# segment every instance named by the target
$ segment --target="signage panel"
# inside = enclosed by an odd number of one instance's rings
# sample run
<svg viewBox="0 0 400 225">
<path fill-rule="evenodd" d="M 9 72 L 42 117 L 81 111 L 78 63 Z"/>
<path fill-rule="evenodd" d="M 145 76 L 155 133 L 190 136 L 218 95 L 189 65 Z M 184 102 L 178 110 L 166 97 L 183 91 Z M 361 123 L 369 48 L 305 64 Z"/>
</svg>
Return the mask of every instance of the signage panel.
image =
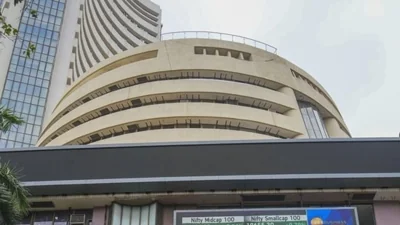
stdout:
<svg viewBox="0 0 400 225">
<path fill-rule="evenodd" d="M 350 207 L 343 207 L 341 208 L 303 208 L 269 209 L 240 209 L 218 210 L 177 210 L 174 214 L 174 225 L 359 225 L 356 208 Z"/>
</svg>

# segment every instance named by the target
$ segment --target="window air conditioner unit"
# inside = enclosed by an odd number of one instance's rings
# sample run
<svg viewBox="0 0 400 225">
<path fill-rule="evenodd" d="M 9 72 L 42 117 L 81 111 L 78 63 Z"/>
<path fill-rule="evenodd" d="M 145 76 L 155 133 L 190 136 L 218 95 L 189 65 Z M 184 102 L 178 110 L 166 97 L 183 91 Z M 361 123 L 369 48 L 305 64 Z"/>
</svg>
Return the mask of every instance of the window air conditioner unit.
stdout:
<svg viewBox="0 0 400 225">
<path fill-rule="evenodd" d="M 83 214 L 74 214 L 70 215 L 70 224 L 85 224 L 85 215 Z"/>
</svg>

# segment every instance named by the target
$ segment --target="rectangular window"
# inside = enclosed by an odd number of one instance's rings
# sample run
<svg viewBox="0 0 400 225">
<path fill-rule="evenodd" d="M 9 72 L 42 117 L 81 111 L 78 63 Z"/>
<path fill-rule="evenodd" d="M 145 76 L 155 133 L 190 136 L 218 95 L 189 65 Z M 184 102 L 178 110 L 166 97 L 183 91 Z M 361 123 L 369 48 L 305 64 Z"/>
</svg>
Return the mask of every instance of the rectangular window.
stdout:
<svg viewBox="0 0 400 225">
<path fill-rule="evenodd" d="M 65 6 L 65 1 L 55 0 L 34 0 L 32 4 L 39 10 L 38 16 L 35 20 L 31 19 L 29 10 L 23 11 L 19 28 L 19 32 L 17 36 L 11 58 L 8 72 L 2 93 L 0 93 L 2 104 L 6 103 L 10 108 L 26 115 L 25 121 L 31 124 L 36 123 L 38 136 L 41 124 L 49 86 L 59 39 L 63 13 Z M 24 127 L 18 128 L 22 130 L 17 136 L 28 136 L 27 138 L 19 139 L 15 144 L 28 146 L 33 144 L 37 140 L 30 139 L 31 135 L 31 130 L 36 130 L 28 126 L 26 132 L 28 133 L 21 132 Z M 29 43 L 36 45 L 36 50 L 28 60 L 24 52 Z M 29 117 L 27 113 L 40 114 L 37 122 L 33 117 Z M 12 147 L 8 145 L 4 147 Z M 7 143 L 7 139 L 4 143 Z"/>
</svg>

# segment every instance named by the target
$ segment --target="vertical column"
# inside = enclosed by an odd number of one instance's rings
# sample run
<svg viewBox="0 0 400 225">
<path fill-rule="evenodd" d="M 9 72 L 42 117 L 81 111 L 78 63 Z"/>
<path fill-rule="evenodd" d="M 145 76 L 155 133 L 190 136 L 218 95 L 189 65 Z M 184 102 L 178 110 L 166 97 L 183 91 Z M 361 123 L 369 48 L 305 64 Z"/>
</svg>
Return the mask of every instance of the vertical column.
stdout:
<svg viewBox="0 0 400 225">
<path fill-rule="evenodd" d="M 173 217 L 174 207 L 170 206 L 164 206 L 162 212 L 163 210 L 162 219 L 162 225 L 173 225 Z"/>
<path fill-rule="evenodd" d="M 244 57 L 242 52 L 240 52 L 239 55 L 239 59 L 244 60 Z"/>
<path fill-rule="evenodd" d="M 111 219 L 112 217 L 111 225 L 121 225 L 121 222 L 122 206 L 118 204 L 113 204 L 112 209 L 112 215 Z"/>
<path fill-rule="evenodd" d="M 93 225 L 105 225 L 106 212 L 106 208 L 104 207 L 95 207 L 93 211 Z"/>
<path fill-rule="evenodd" d="M 324 120 L 325 126 L 327 131 L 329 135 L 329 137 L 334 138 L 345 138 L 349 137 L 347 133 L 346 133 L 341 129 L 339 124 L 337 120 L 335 118 L 331 117 Z"/>
<path fill-rule="evenodd" d="M 288 111 L 284 114 L 287 116 L 295 118 L 297 125 L 302 133 L 302 134 L 299 135 L 295 137 L 295 139 L 304 138 L 308 138 L 308 134 L 298 105 L 296 97 L 292 88 L 286 87 L 282 87 L 279 91 L 291 97 L 295 104 L 296 108 Z"/>
<path fill-rule="evenodd" d="M 398 202 L 375 202 L 374 204 L 374 208 L 376 225 L 398 225 L 400 220 L 400 203 Z"/>
</svg>

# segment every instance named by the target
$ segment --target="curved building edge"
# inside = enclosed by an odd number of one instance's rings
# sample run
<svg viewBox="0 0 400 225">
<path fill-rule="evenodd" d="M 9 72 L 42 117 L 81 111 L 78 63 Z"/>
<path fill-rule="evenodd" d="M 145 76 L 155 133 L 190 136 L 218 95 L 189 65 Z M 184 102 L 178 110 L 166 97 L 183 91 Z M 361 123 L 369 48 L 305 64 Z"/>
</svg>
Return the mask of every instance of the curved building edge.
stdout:
<svg viewBox="0 0 400 225">
<path fill-rule="evenodd" d="M 250 46 L 228 41 L 205 39 L 183 39 L 157 42 L 125 51 L 98 63 L 77 79 L 69 88 L 59 102 L 45 127 L 38 143 L 39 146 L 51 145 L 111 143 L 133 140 L 137 142 L 155 142 L 164 129 L 174 129 L 175 135 L 171 135 L 169 139 L 163 136 L 165 141 L 184 141 L 181 137 L 185 137 L 189 140 L 196 140 L 205 128 L 214 129 L 215 139 L 223 133 L 228 137 L 227 133 L 246 132 L 250 139 L 269 138 L 309 138 L 350 137 L 349 132 L 339 111 L 331 98 L 321 85 L 303 70 L 278 55 Z"/>
</svg>

